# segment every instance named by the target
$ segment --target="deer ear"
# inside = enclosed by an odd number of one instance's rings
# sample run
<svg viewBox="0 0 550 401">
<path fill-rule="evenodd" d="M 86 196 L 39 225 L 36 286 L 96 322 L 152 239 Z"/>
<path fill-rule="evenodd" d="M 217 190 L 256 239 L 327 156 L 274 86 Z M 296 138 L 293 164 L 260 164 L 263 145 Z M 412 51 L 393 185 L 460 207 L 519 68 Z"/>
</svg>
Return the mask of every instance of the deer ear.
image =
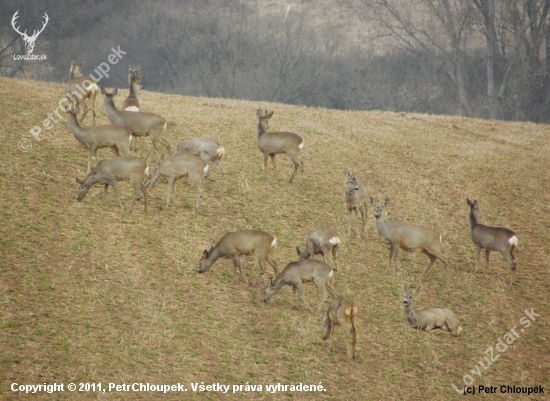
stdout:
<svg viewBox="0 0 550 401">
<path fill-rule="evenodd" d="M 299 257 L 300 256 L 301 256 L 300 244 L 297 244 L 296 247 L 296 251 Z"/>
<path fill-rule="evenodd" d="M 106 95 L 106 92 L 102 86 L 100 88 L 101 93 L 104 95 Z"/>
<path fill-rule="evenodd" d="M 74 177 L 76 178 L 76 183 L 80 185 L 82 184 L 82 179 L 81 181 L 78 177 Z"/>
<path fill-rule="evenodd" d="M 420 290 L 420 286 L 418 286 L 412 290 L 412 294 L 414 295 L 418 294 L 418 293 Z"/>
<path fill-rule="evenodd" d="M 270 119 L 272 117 L 273 113 L 273 111 L 269 113 L 264 116 L 265 119 Z"/>
<path fill-rule="evenodd" d="M 259 119 L 261 116 L 261 111 L 259 108 L 256 110 L 256 114 Z"/>
<path fill-rule="evenodd" d="M 383 201 L 382 206 L 386 206 L 389 202 L 389 198 L 387 198 Z"/>
<path fill-rule="evenodd" d="M 375 205 L 376 201 L 375 203 L 375 200 L 371 195 L 370 199 L 370 203 L 371 205 Z"/>
<path fill-rule="evenodd" d="M 478 201 L 476 200 L 473 201 L 473 205 L 476 209 L 478 206 Z"/>
<path fill-rule="evenodd" d="M 83 61 L 79 63 L 78 66 L 81 67 L 83 66 L 84 61 Z"/>
<path fill-rule="evenodd" d="M 206 249 L 203 251 L 203 256 L 207 258 L 208 258 L 209 253 L 208 252 Z"/>
<path fill-rule="evenodd" d="M 113 96 L 116 96 L 118 93 L 118 89 L 115 85 L 115 87 L 114 91 Z"/>
<path fill-rule="evenodd" d="M 472 202 L 468 199 L 470 198 L 467 198 L 467 205 L 471 207 L 473 206 Z"/>
</svg>

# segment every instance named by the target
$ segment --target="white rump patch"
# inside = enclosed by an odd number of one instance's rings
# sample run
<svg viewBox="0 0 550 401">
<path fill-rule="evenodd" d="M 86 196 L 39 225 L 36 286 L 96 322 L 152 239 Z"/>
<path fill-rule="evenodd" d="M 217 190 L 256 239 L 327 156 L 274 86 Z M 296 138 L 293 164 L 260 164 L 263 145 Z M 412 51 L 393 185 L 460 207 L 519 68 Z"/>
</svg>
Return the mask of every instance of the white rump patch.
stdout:
<svg viewBox="0 0 550 401">
<path fill-rule="evenodd" d="M 441 233 L 439 238 L 441 243 L 442 241 L 442 236 Z"/>
<path fill-rule="evenodd" d="M 88 90 L 99 91 L 99 88 L 96 82 L 92 83 L 88 88 Z"/>
<path fill-rule="evenodd" d="M 304 147 L 304 142 L 302 141 L 298 147 L 301 151 Z"/>
<path fill-rule="evenodd" d="M 141 110 L 135 106 L 130 106 L 126 108 L 125 111 L 139 112 Z"/>
<path fill-rule="evenodd" d="M 459 335 L 462 331 L 462 329 L 460 325 L 457 330 L 457 332 Z"/>
<path fill-rule="evenodd" d="M 166 131 L 167 123 L 165 123 L 163 129 L 164 127 L 165 132 Z"/>
<path fill-rule="evenodd" d="M 328 276 L 331 277 L 333 277 L 334 272 L 335 271 L 331 270 Z"/>
<path fill-rule="evenodd" d="M 149 176 L 149 167 L 148 164 L 145 170 L 145 175 Z"/>
<path fill-rule="evenodd" d="M 132 133 L 129 137 L 129 143 L 131 146 L 131 144 L 133 140 L 133 136 Z"/>
<path fill-rule="evenodd" d="M 271 248 L 274 248 L 275 247 L 277 242 L 276 238 L 274 238 L 271 244 Z"/>
<path fill-rule="evenodd" d="M 333 245 L 336 245 L 341 243 L 340 239 L 339 238 L 335 236 L 335 237 L 330 238 L 328 242 Z"/>
<path fill-rule="evenodd" d="M 209 170 L 209 165 L 207 164 L 204 168 L 203 170 L 206 175 Z"/>
<path fill-rule="evenodd" d="M 217 155 L 220 159 L 225 156 L 225 148 L 223 147 L 219 147 L 216 152 L 217 152 Z"/>
<path fill-rule="evenodd" d="M 518 242 L 517 235 L 516 237 L 515 235 L 511 237 L 508 241 L 510 245 L 518 246 Z"/>
</svg>

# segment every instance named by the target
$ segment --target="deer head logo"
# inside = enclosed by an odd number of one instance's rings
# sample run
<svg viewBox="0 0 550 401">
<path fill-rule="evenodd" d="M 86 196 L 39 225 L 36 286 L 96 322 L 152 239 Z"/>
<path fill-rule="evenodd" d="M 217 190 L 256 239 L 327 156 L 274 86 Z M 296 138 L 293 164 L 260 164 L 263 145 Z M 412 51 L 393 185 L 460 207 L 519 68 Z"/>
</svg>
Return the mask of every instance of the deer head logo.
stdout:
<svg viewBox="0 0 550 401">
<path fill-rule="evenodd" d="M 16 25 L 16 21 L 19 16 L 17 10 L 13 17 L 11 22 L 13 28 L 16 32 L 20 34 L 25 43 L 25 46 L 27 54 L 31 54 L 33 52 L 36 39 L 46 26 L 49 20 L 48 16 L 45 12 L 44 18 L 45 20 L 42 27 L 39 31 L 35 30 L 34 31 L 32 36 L 28 36 L 26 33 L 26 30 L 22 33 Z"/>
</svg>

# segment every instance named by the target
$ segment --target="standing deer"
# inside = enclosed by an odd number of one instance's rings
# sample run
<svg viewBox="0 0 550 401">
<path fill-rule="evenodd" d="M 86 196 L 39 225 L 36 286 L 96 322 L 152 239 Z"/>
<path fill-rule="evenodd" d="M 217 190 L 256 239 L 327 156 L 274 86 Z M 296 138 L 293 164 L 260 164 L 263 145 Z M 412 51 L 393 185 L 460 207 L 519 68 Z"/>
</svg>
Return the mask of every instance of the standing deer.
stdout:
<svg viewBox="0 0 550 401">
<path fill-rule="evenodd" d="M 124 156 L 128 156 L 128 152 L 131 141 L 131 133 L 124 127 L 113 125 L 109 125 L 86 127 L 82 127 L 79 123 L 77 117 L 79 110 L 78 104 L 74 104 L 70 107 L 65 108 L 68 117 L 65 121 L 73 135 L 77 140 L 88 149 L 88 155 L 87 174 L 91 169 L 91 159 L 96 160 L 98 149 L 103 148 L 110 147 L 115 157 L 118 157 L 120 152 Z"/>
<path fill-rule="evenodd" d="M 276 247 L 276 238 L 266 232 L 258 230 L 240 230 L 242 231 L 230 232 L 222 237 L 215 246 L 203 251 L 198 270 L 201 273 L 205 272 L 213 265 L 215 261 L 222 257 L 232 257 L 234 264 L 234 277 L 238 268 L 245 283 L 247 280 L 243 272 L 240 260 L 240 255 L 255 255 L 260 266 L 260 273 L 253 284 L 255 287 L 266 269 L 266 261 L 272 266 L 276 275 L 278 274 L 278 267 L 272 256 Z"/>
<path fill-rule="evenodd" d="M 129 82 L 129 93 L 127 97 L 123 103 L 122 109 L 128 111 L 140 111 L 140 106 L 139 102 L 138 97 L 139 90 L 143 89 L 141 84 L 144 78 L 144 75 L 140 76 L 141 69 L 139 65 L 134 70 L 130 65 L 128 78 Z"/>
<path fill-rule="evenodd" d="M 105 201 L 108 186 L 111 185 L 121 208 L 123 208 L 119 195 L 117 182 L 124 181 L 130 181 L 135 188 L 136 196 L 130 207 L 131 209 L 136 201 L 144 198 L 144 211 L 147 212 L 147 190 L 142 181 L 147 169 L 147 163 L 139 157 L 127 156 L 110 159 L 106 159 L 98 163 L 86 177 L 82 182 L 77 176 L 76 181 L 80 186 L 77 197 L 77 201 L 81 202 L 87 194 L 91 186 L 98 184 L 104 184 L 103 200 Z"/>
<path fill-rule="evenodd" d="M 195 212 L 199 211 L 198 210 L 203 191 L 203 182 L 209 170 L 209 165 L 197 156 L 190 154 L 182 154 L 175 157 L 164 159 L 164 155 L 162 155 L 159 162 L 153 171 L 151 178 L 147 184 L 148 189 L 152 189 L 160 182 L 168 181 L 167 202 L 168 207 L 170 203 L 170 196 L 173 191 L 176 180 L 183 177 L 188 176 L 191 181 L 197 188 L 199 192 L 195 207 Z"/>
<path fill-rule="evenodd" d="M 441 244 L 441 235 L 438 231 L 431 229 L 400 222 L 394 222 L 386 221 L 384 217 L 383 209 L 390 200 L 386 199 L 382 202 L 376 202 L 371 196 L 370 201 L 374 208 L 374 215 L 377 230 L 382 237 L 390 243 L 390 254 L 387 268 L 389 271 L 392 258 L 394 261 L 394 270 L 397 271 L 397 259 L 399 248 L 409 252 L 420 250 L 431 259 L 429 264 L 422 276 L 423 278 L 438 258 L 444 263 L 448 280 L 449 274 L 447 263 L 443 257 L 440 250 Z"/>
<path fill-rule="evenodd" d="M 306 241 L 304 249 L 302 251 L 299 243 L 295 248 L 300 259 L 307 259 L 313 256 L 320 254 L 323 256 L 323 261 L 328 262 L 336 273 L 337 269 L 337 257 L 338 246 L 341 242 L 336 231 L 331 228 L 317 228 L 311 232 Z"/>
<path fill-rule="evenodd" d="M 477 259 L 475 269 L 477 273 L 481 250 L 485 248 L 486 264 L 486 269 L 489 270 L 489 262 L 491 250 L 499 251 L 506 261 L 510 262 L 511 272 L 511 280 L 510 284 L 514 283 L 516 268 L 516 263 L 513 253 L 518 244 L 518 239 L 515 233 L 511 230 L 506 228 L 487 226 L 477 223 L 482 216 L 479 210 L 477 199 L 471 202 L 468 198 L 467 203 L 470 208 L 469 222 L 471 238 L 476 247 Z"/>
<path fill-rule="evenodd" d="M 277 179 L 277 171 L 275 158 L 277 154 L 288 153 L 294 164 L 294 170 L 288 182 L 291 184 L 296 172 L 300 167 L 301 179 L 303 183 L 303 175 L 304 167 L 303 163 L 299 157 L 300 152 L 304 146 L 304 141 L 300 136 L 292 132 L 267 132 L 268 126 L 268 120 L 272 117 L 273 112 L 267 113 L 267 109 L 263 115 L 260 109 L 257 109 L 256 113 L 258 120 L 256 135 L 257 145 L 264 156 L 264 179 L 267 179 L 267 165 L 268 157 L 271 157 L 275 173 Z"/>
<path fill-rule="evenodd" d="M 82 111 L 82 115 L 80 121 L 81 125 L 88 111 L 85 100 L 89 98 L 92 105 L 93 125 L 95 125 L 96 112 L 95 111 L 95 100 L 99 90 L 97 83 L 89 76 L 83 76 L 82 70 L 83 62 L 77 63 L 74 59 L 71 64 L 69 79 L 66 85 L 66 94 L 74 103 L 78 102 Z"/>
<path fill-rule="evenodd" d="M 361 214 L 361 229 L 368 239 L 368 233 L 366 225 L 368 205 L 367 205 L 370 194 L 370 188 L 362 181 L 356 178 L 356 171 L 349 172 L 346 168 L 343 173 L 346 177 L 344 193 L 344 200 L 347 207 L 349 217 L 348 228 L 348 237 L 351 233 L 351 229 L 352 211 L 355 211 L 355 216 L 357 223 L 357 238 L 360 238 L 358 215 L 358 210 Z"/>
<path fill-rule="evenodd" d="M 357 306 L 352 300 L 342 295 L 331 301 L 322 327 L 322 339 L 326 340 L 330 338 L 329 351 L 331 350 L 334 330 L 335 326 L 340 325 L 343 327 L 346 333 L 347 343 L 347 349 L 348 357 L 350 360 L 355 357 L 356 336 L 355 321 L 355 317 L 357 313 Z"/>
<path fill-rule="evenodd" d="M 154 113 L 146 112 L 132 112 L 124 110 L 118 110 L 114 103 L 114 98 L 118 93 L 116 86 L 112 93 L 107 92 L 102 86 L 100 91 L 104 96 L 104 102 L 106 113 L 109 119 L 113 124 L 122 126 L 131 131 L 132 135 L 137 136 L 150 136 L 154 149 L 153 153 L 148 157 L 148 163 L 155 154 L 157 150 L 157 142 L 162 143 L 167 149 L 169 154 L 172 152 L 168 142 L 161 138 L 162 129 L 166 130 L 166 123 L 164 118 Z"/>
<path fill-rule="evenodd" d="M 190 153 L 199 157 L 207 163 L 212 162 L 215 167 L 221 172 L 224 186 L 225 188 L 225 172 L 220 162 L 225 155 L 225 148 L 219 144 L 216 140 L 206 137 L 198 137 L 190 139 L 179 141 L 176 150 L 172 153 L 171 157 L 174 157 L 180 154 Z"/>
<path fill-rule="evenodd" d="M 328 282 L 332 277 L 334 273 L 331 267 L 322 261 L 315 259 L 303 259 L 295 262 L 290 262 L 276 278 L 274 281 L 270 278 L 266 284 L 264 291 L 264 302 L 269 302 L 270 298 L 284 286 L 289 285 L 293 287 L 293 305 L 297 292 L 302 299 L 306 307 L 312 312 L 311 308 L 304 297 L 303 290 L 303 283 L 313 281 L 323 293 L 323 299 L 317 309 L 317 313 L 320 312 L 324 303 L 328 297 L 328 293 L 335 298 L 336 294 Z"/>
<path fill-rule="evenodd" d="M 413 300 L 419 291 L 421 287 L 411 288 L 407 288 L 406 284 L 403 285 L 403 301 L 405 314 L 410 325 L 415 328 L 427 331 L 430 331 L 439 329 L 445 332 L 449 332 L 454 336 L 458 336 L 462 331 L 459 320 L 453 312 L 447 309 L 438 309 L 438 308 L 415 311 L 412 306 Z"/>
</svg>

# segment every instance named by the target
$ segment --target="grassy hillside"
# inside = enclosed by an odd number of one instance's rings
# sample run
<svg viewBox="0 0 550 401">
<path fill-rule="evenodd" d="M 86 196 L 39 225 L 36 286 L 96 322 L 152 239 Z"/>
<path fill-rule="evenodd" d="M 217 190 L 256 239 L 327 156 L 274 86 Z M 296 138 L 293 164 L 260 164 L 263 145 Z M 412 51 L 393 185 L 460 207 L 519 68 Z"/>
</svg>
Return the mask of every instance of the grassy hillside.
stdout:
<svg viewBox="0 0 550 401">
<path fill-rule="evenodd" d="M 169 123 L 165 136 L 173 147 L 182 139 L 205 134 L 219 140 L 226 148 L 227 189 L 224 193 L 219 172 L 212 168 L 199 214 L 192 213 L 197 190 L 182 180 L 176 186 L 175 203 L 165 206 L 166 186 L 162 184 L 149 193 L 149 212 L 145 216 L 141 202 L 131 210 L 121 211 L 111 191 L 103 204 L 99 185 L 93 188 L 81 204 L 77 202 L 75 176 L 85 176 L 87 154 L 62 122 L 43 132 L 38 142 L 27 131 L 52 113 L 63 94 L 62 85 L 0 78 L 0 98 L 4 144 L 0 148 L 0 399 L 20 399 L 10 391 L 11 384 L 70 383 L 119 383 L 184 384 L 191 392 L 191 383 L 254 384 L 323 384 L 326 393 L 291 393 L 297 399 L 451 399 L 458 396 L 450 385 L 462 386 L 462 380 L 501 336 L 515 327 L 520 336 L 481 377 L 474 375 L 475 385 L 547 385 L 550 372 L 548 247 L 550 190 L 549 127 L 541 125 L 386 112 L 347 112 L 230 100 L 195 98 L 140 92 L 143 109 L 163 115 Z M 292 290 L 286 287 L 264 305 L 263 286 L 249 287 L 232 279 L 232 262 L 220 259 L 206 274 L 196 273 L 201 252 L 228 231 L 250 228 L 264 229 L 279 239 L 275 258 L 281 268 L 296 257 L 294 247 L 318 226 L 331 226 L 339 232 L 342 242 L 336 292 L 349 295 L 358 303 L 356 360 L 346 362 L 345 334 L 337 328 L 332 353 L 320 338 L 320 316 L 310 314 L 301 303 L 291 309 Z M 343 168 L 355 168 L 377 196 L 389 196 L 388 218 L 432 227 L 443 232 L 443 251 L 452 274 L 446 291 L 444 266 L 438 261 L 423 281 L 415 307 L 444 307 L 453 310 L 462 321 L 463 335 L 457 338 L 414 330 L 407 325 L 401 300 L 403 281 L 416 285 L 428 261 L 424 255 L 399 252 L 400 272 L 386 273 L 388 249 L 377 234 L 369 207 L 367 240 L 347 236 L 347 214 L 343 201 Z M 516 283 L 509 287 L 510 269 L 501 256 L 493 253 L 490 271 L 476 274 L 467 271 L 474 265 L 474 247 L 468 235 L 466 196 L 479 201 L 484 223 L 509 227 L 519 235 Z M 263 159 L 255 143 L 256 107 L 274 110 L 270 130 L 293 130 L 304 137 L 304 184 L 286 182 L 292 166 L 287 156 L 278 156 L 279 182 L 274 179 L 271 165 L 267 182 L 263 178 Z M 153 393 L 105 392 L 100 399 L 149 399 Z M 522 333 L 519 321 L 530 307 L 541 315 Z M 78 399 L 84 394 L 66 393 L 35 395 L 33 399 Z M 253 257 L 242 258 L 246 276 L 253 278 L 259 269 Z M 273 396 L 265 392 L 223 396 L 232 399 L 267 399 Z M 119 184 L 124 205 L 131 204 L 133 190 L 128 182 Z M 322 296 L 314 285 L 306 285 L 306 298 L 315 306 Z M 149 138 L 139 140 L 139 155 L 145 158 L 153 151 Z M 99 99 L 98 124 L 108 122 Z M 190 394 L 170 393 L 162 399 L 180 399 Z M 206 399 L 222 399 L 220 393 L 203 393 Z M 23 137 L 30 150 L 23 152 L 17 147 Z M 498 394 L 484 399 L 518 399 Z M 112 157 L 109 150 L 100 151 L 101 158 Z M 126 95 L 126 89 L 116 99 L 119 106 Z"/>
</svg>

